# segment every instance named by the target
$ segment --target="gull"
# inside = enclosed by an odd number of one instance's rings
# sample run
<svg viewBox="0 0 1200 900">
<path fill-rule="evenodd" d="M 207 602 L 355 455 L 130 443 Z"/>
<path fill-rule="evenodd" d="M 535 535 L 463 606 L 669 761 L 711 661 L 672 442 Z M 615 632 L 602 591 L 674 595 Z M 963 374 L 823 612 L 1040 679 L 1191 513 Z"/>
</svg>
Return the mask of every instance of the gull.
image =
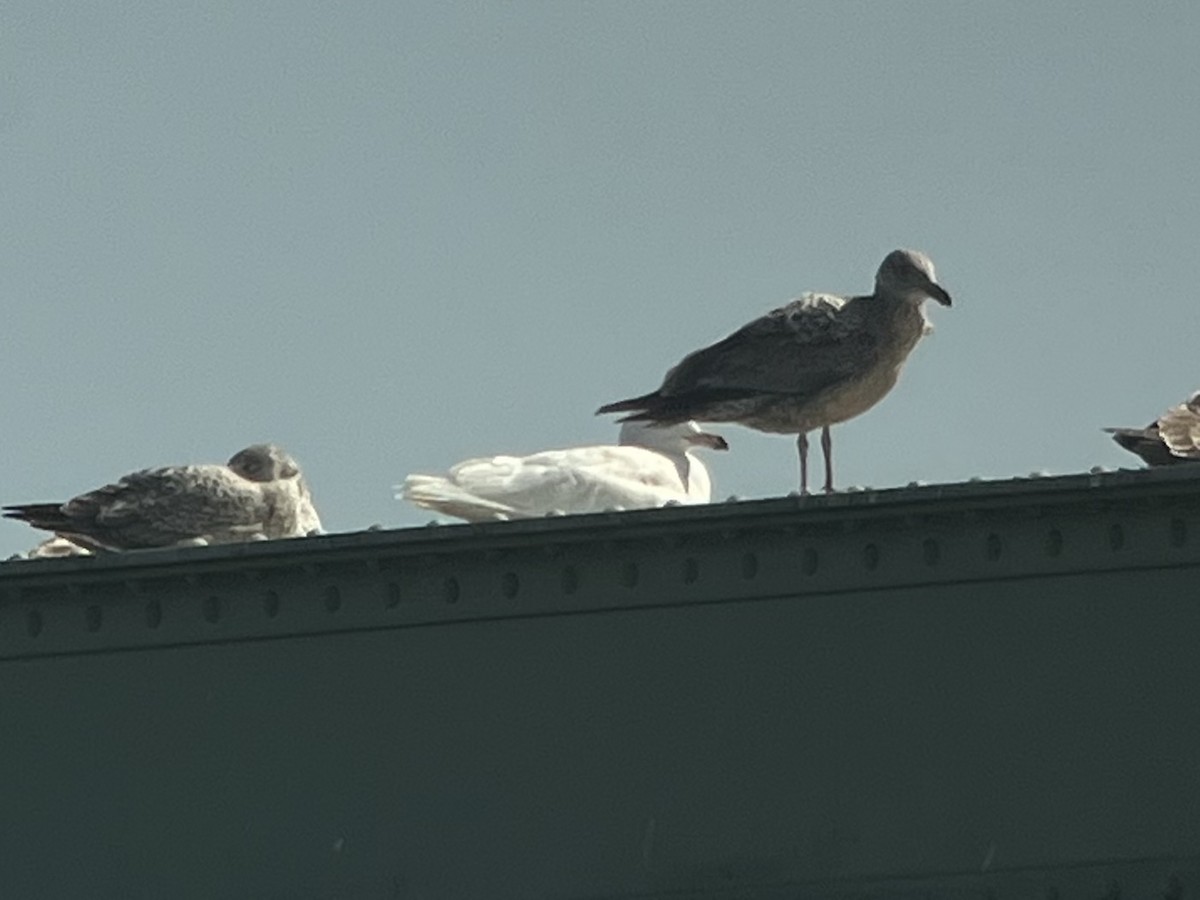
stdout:
<svg viewBox="0 0 1200 900">
<path fill-rule="evenodd" d="M 50 558 L 60 558 L 72 556 L 92 556 L 91 552 L 69 540 L 55 535 L 44 540 L 26 553 L 13 555 L 5 561 Z"/>
<path fill-rule="evenodd" d="M 688 504 L 708 503 L 711 495 L 711 481 L 704 464 L 690 452 L 696 446 L 725 450 L 729 446 L 723 437 L 702 431 L 693 421 L 666 426 L 630 421 L 621 427 L 618 445 L 588 446 L 546 451 L 523 457 L 501 456 L 471 459 L 456 464 L 443 476 L 412 474 L 397 488 L 396 498 L 471 522 L 504 520 L 560 514 L 579 514 L 621 509 L 658 507 L 669 503 Z"/>
<path fill-rule="evenodd" d="M 1200 461 L 1200 392 L 1196 392 L 1186 401 L 1171 408 L 1156 420 L 1144 428 L 1132 428 L 1118 427 L 1104 429 L 1119 446 L 1139 456 L 1147 465 L 1152 467 Z"/>
<path fill-rule="evenodd" d="M 693 419 L 709 422 L 734 422 L 766 433 L 797 434 L 801 493 L 808 493 L 808 432 L 820 428 L 825 465 L 825 493 L 833 492 L 830 426 L 857 416 L 874 406 L 892 389 L 911 350 L 932 328 L 922 308 L 927 297 L 949 307 L 952 297 L 937 283 L 933 263 L 923 252 L 897 249 L 886 256 L 878 270 L 873 294 L 849 297 L 811 292 L 745 325 L 721 341 L 690 354 L 668 371 L 661 386 L 651 393 L 601 406 L 597 413 L 631 412 L 620 421 L 650 421 L 668 424 Z"/>
<path fill-rule="evenodd" d="M 117 551 L 147 548 L 212 544 L 304 536 L 322 528 L 296 461 L 275 444 L 256 444 L 237 452 L 225 466 L 208 464 L 160 467 L 133 472 L 112 483 L 62 503 L 42 503 L 6 506 L 2 515 L 50 531 L 90 551 Z"/>
</svg>

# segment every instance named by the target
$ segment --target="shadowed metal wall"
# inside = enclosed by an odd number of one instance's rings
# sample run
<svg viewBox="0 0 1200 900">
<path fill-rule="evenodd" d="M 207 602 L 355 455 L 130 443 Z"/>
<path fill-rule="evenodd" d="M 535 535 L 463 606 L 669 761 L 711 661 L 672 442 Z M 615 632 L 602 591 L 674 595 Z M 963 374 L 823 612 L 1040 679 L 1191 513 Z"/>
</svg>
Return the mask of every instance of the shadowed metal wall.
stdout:
<svg viewBox="0 0 1200 900">
<path fill-rule="evenodd" d="M 264 544 L 14 563 L 0 568 L 0 876 L 5 896 L 147 898 L 434 898 L 1181 897 L 1200 888 L 1200 653 L 1200 477 L 1178 469 L 950 486 L 535 521 L 358 534 Z"/>
</svg>

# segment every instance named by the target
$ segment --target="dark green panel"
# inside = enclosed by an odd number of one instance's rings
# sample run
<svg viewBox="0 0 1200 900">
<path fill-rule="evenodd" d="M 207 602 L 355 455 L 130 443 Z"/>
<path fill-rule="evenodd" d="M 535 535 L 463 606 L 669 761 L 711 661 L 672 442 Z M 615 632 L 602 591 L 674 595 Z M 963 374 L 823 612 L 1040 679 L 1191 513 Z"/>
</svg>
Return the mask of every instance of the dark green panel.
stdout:
<svg viewBox="0 0 1200 900">
<path fill-rule="evenodd" d="M 66 564 L 12 564 L 0 576 L 0 716 L 5 732 L 0 770 L 0 864 L 7 896 L 182 898 L 1047 897 L 1164 897 L 1195 887 L 1200 828 L 1200 628 L 1197 484 L 1155 477 L 1053 481 L 1034 498 L 988 486 L 948 499 L 939 487 L 878 498 L 869 509 L 788 501 L 492 527 L 352 536 L 227 552 L 221 548 Z"/>
</svg>

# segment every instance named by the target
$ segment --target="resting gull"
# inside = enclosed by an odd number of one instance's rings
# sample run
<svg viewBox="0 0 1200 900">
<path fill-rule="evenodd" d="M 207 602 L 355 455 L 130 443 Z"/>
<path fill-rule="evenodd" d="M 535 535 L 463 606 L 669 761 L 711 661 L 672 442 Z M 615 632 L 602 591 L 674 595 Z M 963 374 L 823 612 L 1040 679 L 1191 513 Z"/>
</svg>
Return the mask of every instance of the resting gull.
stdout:
<svg viewBox="0 0 1200 900">
<path fill-rule="evenodd" d="M 283 449 L 271 444 L 255 444 L 236 453 L 226 465 L 196 465 L 161 467 L 134 472 L 113 483 L 63 502 L 5 506 L 3 515 L 48 530 L 89 550 L 117 550 L 222 543 L 303 536 L 320 530 L 320 521 L 296 462 Z"/>
<path fill-rule="evenodd" d="M 706 467 L 690 450 L 697 445 L 722 450 L 729 448 L 723 436 L 704 432 L 691 421 L 665 426 L 630 421 L 621 427 L 618 445 L 590 446 L 540 452 L 526 457 L 500 456 L 465 460 L 452 467 L 446 476 L 409 475 L 395 495 L 419 506 L 473 522 L 544 516 L 551 513 L 580 514 L 616 509 L 658 507 L 667 503 L 698 504 L 710 501 L 711 483 Z"/>
<path fill-rule="evenodd" d="M 621 421 L 638 420 L 671 423 L 689 420 L 738 423 L 767 433 L 798 434 L 801 493 L 808 493 L 807 433 L 820 427 L 825 463 L 825 492 L 833 492 L 830 426 L 855 417 L 878 403 L 893 387 L 910 352 L 931 327 L 923 311 L 923 301 L 929 297 L 948 307 L 952 298 L 936 281 L 934 265 L 923 252 L 896 249 L 885 258 L 877 271 L 874 294 L 851 297 L 809 293 L 755 320 L 718 342 L 688 355 L 668 372 L 657 391 L 602 406 L 597 413 L 632 412 Z"/>
<path fill-rule="evenodd" d="M 1200 461 L 1200 392 L 1196 392 L 1185 402 L 1175 406 L 1144 428 L 1104 428 L 1118 445 L 1142 458 L 1150 466 L 1162 466 Z"/>
<path fill-rule="evenodd" d="M 54 535 L 44 540 L 26 553 L 13 555 L 5 561 L 15 561 L 32 559 L 59 558 L 74 556 L 92 556 L 91 552 L 67 539 Z"/>
</svg>

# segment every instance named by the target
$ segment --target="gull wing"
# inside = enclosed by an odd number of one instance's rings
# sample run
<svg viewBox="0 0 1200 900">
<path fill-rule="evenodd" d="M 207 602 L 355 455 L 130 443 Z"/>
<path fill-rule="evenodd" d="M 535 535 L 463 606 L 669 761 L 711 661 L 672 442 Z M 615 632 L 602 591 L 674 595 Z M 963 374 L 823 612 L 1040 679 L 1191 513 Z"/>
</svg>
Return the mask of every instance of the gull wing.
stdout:
<svg viewBox="0 0 1200 900">
<path fill-rule="evenodd" d="M 596 446 L 544 452 L 525 457 L 500 456 L 467 460 L 453 467 L 446 478 L 410 475 L 401 495 L 423 506 L 474 520 L 541 516 L 552 512 L 575 513 L 599 512 L 607 509 L 657 507 L 669 502 L 698 502 L 686 493 L 679 469 L 672 460 L 659 453 L 636 446 Z"/>
<path fill-rule="evenodd" d="M 223 466 L 180 466 L 144 470 L 125 476 L 117 482 L 76 497 L 61 506 L 62 522 L 55 525 L 54 530 L 83 537 L 112 550 L 168 546 L 193 539 L 228 540 L 237 533 L 251 534 L 260 529 L 268 511 L 259 486 L 238 476 Z"/>
<path fill-rule="evenodd" d="M 688 355 L 668 373 L 659 392 L 663 398 L 685 398 L 701 403 L 773 394 L 810 396 L 853 375 L 871 360 L 878 340 L 866 325 L 862 306 L 872 298 L 847 298 L 822 294 L 807 294 L 751 322 L 719 342 Z"/>
</svg>

